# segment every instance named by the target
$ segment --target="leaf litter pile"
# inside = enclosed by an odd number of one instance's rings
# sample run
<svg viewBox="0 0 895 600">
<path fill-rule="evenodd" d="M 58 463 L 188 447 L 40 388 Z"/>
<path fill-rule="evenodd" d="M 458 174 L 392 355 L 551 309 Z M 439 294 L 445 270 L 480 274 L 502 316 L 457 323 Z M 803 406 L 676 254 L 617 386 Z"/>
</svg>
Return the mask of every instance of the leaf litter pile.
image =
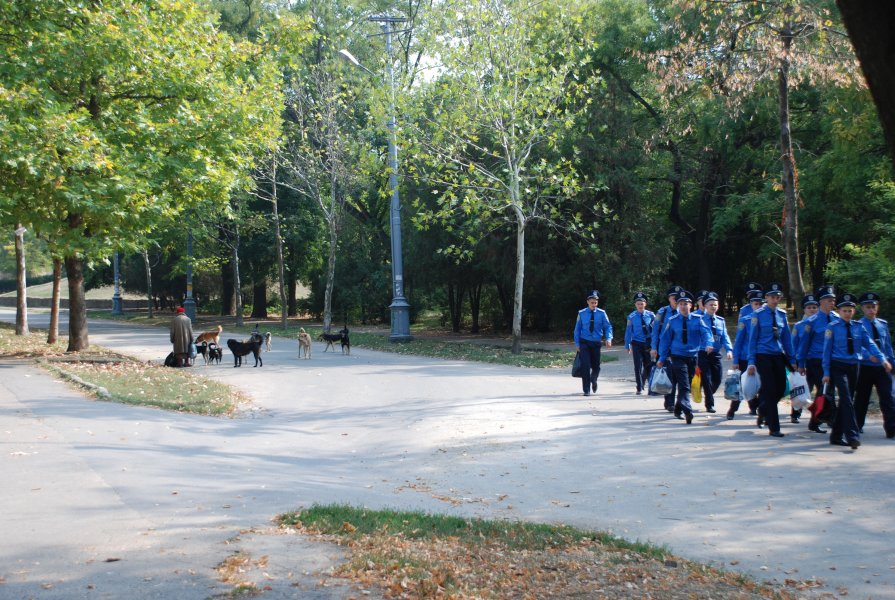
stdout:
<svg viewBox="0 0 895 600">
<path fill-rule="evenodd" d="M 407 599 L 437 598 L 454 599 L 544 599 L 654 598 L 663 600 L 797 598 L 796 591 L 814 586 L 793 582 L 791 589 L 756 583 L 747 577 L 674 557 L 664 549 L 627 541 L 604 534 L 582 531 L 571 527 L 459 518 L 418 513 L 364 510 L 341 506 L 315 506 L 308 510 L 282 515 L 278 519 L 282 528 L 348 547 L 351 559 L 336 570 L 335 575 L 351 579 L 362 588 L 382 590 L 384 597 Z"/>
</svg>

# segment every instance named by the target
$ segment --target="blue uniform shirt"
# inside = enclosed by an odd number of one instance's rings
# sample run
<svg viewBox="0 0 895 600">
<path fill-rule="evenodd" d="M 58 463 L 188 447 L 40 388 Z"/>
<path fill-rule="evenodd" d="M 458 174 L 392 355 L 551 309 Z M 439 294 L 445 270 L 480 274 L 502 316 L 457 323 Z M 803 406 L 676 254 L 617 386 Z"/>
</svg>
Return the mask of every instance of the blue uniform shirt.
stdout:
<svg viewBox="0 0 895 600">
<path fill-rule="evenodd" d="M 749 336 L 748 357 L 748 365 L 755 365 L 757 354 L 765 354 L 769 355 L 784 354 L 788 363 L 795 364 L 795 356 L 792 345 L 791 333 L 788 325 L 786 311 L 779 308 L 773 310 L 768 306 L 764 306 L 751 314 L 751 327 Z"/>
<path fill-rule="evenodd" d="M 613 332 L 612 328 L 605 311 L 599 308 L 592 311 L 588 307 L 579 311 L 574 330 L 574 341 L 576 346 L 580 346 L 582 340 L 601 342 L 605 336 L 606 341 L 612 341 Z"/>
<path fill-rule="evenodd" d="M 704 322 L 697 316 L 691 314 L 686 317 L 677 312 L 663 327 L 659 345 L 658 354 L 659 361 L 665 362 L 669 355 L 674 356 L 696 357 L 699 351 L 712 346 L 711 335 Z M 683 342 L 683 329 L 686 325 L 687 331 L 687 342 Z"/>
<path fill-rule="evenodd" d="M 739 308 L 738 320 L 744 317 L 749 316 L 754 312 L 754 310 L 751 305 L 751 302 L 747 302 L 746 304 Z"/>
<path fill-rule="evenodd" d="M 836 319 L 827 328 L 824 335 L 824 348 L 822 361 L 824 376 L 830 377 L 830 365 L 832 361 L 836 361 L 851 364 L 857 364 L 863 355 L 862 350 L 878 359 L 877 365 L 882 365 L 885 357 L 877 346 L 864 326 L 857 321 L 846 322 L 842 319 Z M 851 331 L 853 343 L 852 352 L 848 353 L 847 332 L 848 327 Z"/>
<path fill-rule="evenodd" d="M 720 352 L 722 348 L 727 352 L 732 352 L 733 348 L 727 331 L 725 319 L 717 315 L 713 317 L 706 313 L 700 316 L 708 329 L 712 338 L 711 344 L 716 351 Z"/>
<path fill-rule="evenodd" d="M 804 324 L 803 329 L 799 337 L 799 347 L 795 349 L 796 353 L 797 363 L 800 368 L 805 368 L 808 359 L 822 359 L 824 344 L 824 333 L 829 323 L 836 321 L 840 317 L 832 312 L 826 314 L 820 310 L 814 315 L 803 320 Z"/>
<path fill-rule="evenodd" d="M 805 328 L 809 317 L 806 317 L 794 324 L 791 333 L 793 348 L 796 355 L 796 361 L 801 367 L 800 352 L 800 347 Z"/>
<path fill-rule="evenodd" d="M 869 336 L 876 344 L 889 362 L 895 364 L 895 352 L 893 352 L 893 346 L 887 323 L 885 320 L 878 318 L 872 321 L 865 317 L 857 321 L 862 324 L 867 331 Z M 881 366 L 881 363 L 874 363 L 869 360 L 869 356 L 862 356 L 861 365 Z"/>
<path fill-rule="evenodd" d="M 656 318 L 651 336 L 652 340 L 651 349 L 658 350 L 660 338 L 665 325 L 670 318 L 676 314 L 678 314 L 677 310 L 669 304 L 660 308 L 656 314 Z"/>
<path fill-rule="evenodd" d="M 733 360 L 734 364 L 747 360 L 748 356 L 748 349 L 749 337 L 751 329 L 751 319 L 752 315 L 750 310 L 750 313 L 738 318 L 737 331 L 734 343 L 733 356 Z"/>
<path fill-rule="evenodd" d="M 632 341 L 651 345 L 652 341 L 652 332 L 654 323 L 656 318 L 655 314 L 648 310 L 644 310 L 642 314 L 636 310 L 628 315 L 625 333 L 624 345 L 626 349 L 630 349 L 630 345 Z"/>
</svg>

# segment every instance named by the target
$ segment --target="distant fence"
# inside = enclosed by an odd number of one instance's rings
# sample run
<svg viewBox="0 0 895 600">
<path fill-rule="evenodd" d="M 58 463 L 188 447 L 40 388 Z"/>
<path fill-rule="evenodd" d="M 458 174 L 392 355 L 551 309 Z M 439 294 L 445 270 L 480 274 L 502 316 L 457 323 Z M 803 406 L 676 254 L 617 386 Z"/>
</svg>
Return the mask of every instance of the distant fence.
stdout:
<svg viewBox="0 0 895 600">
<path fill-rule="evenodd" d="M 86 299 L 87 309 L 112 310 L 112 301 L 109 297 L 108 299 Z M 39 308 L 51 308 L 51 298 L 33 298 L 29 297 L 27 300 L 28 307 Z M 126 310 L 146 308 L 147 300 L 138 300 L 122 299 L 122 308 Z M 17 303 L 17 298 L 13 296 L 7 296 L 5 297 L 0 297 L 0 306 L 15 307 Z M 60 308 L 67 309 L 69 305 L 68 299 L 60 299 Z"/>
</svg>

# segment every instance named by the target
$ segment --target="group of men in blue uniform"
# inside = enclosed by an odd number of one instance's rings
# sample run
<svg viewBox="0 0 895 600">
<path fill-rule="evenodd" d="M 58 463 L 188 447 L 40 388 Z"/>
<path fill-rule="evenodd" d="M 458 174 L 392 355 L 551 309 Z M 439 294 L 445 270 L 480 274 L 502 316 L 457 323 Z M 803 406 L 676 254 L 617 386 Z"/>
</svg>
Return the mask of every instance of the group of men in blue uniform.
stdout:
<svg viewBox="0 0 895 600">
<path fill-rule="evenodd" d="M 879 296 L 869 291 L 858 298 L 848 293 L 836 296 L 833 286 L 825 285 L 803 298 L 804 317 L 790 329 L 786 311 L 779 305 L 784 293 L 781 284 L 771 283 L 766 289 L 754 282 L 747 285 L 748 303 L 740 308 L 735 343 L 731 344 L 724 319 L 717 314 L 719 300 L 714 292 L 702 291 L 695 297 L 678 285 L 667 289 L 668 304 L 654 313 L 646 308 L 648 298 L 642 291 L 634 295 L 635 310 L 628 315 L 625 333 L 625 348 L 633 357 L 637 395 L 647 392 L 652 368 L 666 368 L 674 389 L 664 397 L 664 408 L 689 424 L 693 419 L 690 384 L 698 366 L 701 373 L 701 384 L 707 412 L 716 413 L 714 396 L 722 382 L 722 355 L 733 362 L 733 369 L 760 377 L 758 399 L 748 399 L 749 408 L 759 428 L 766 426 L 772 437 L 783 437 L 777 405 L 786 390 L 788 371 L 800 371 L 816 394 L 824 393 L 831 398 L 838 395 L 837 414 L 830 431 L 830 444 L 858 449 L 872 389 L 877 389 L 886 437 L 895 440 L 895 404 L 892 397 L 892 380 L 889 375 L 895 362 L 895 355 L 887 323 L 878 317 Z M 584 364 L 582 381 L 584 396 L 597 392 L 601 346 L 612 344 L 612 327 L 604 310 L 598 308 L 599 293 L 595 290 L 587 296 L 588 307 L 579 312 L 574 331 L 575 344 Z M 733 420 L 741 402 L 733 399 L 727 412 L 727 420 Z M 808 429 L 818 433 L 828 433 L 812 415 Z M 798 424 L 802 411 L 792 410 L 789 421 Z M 858 304 L 865 314 L 862 319 L 854 319 Z"/>
</svg>

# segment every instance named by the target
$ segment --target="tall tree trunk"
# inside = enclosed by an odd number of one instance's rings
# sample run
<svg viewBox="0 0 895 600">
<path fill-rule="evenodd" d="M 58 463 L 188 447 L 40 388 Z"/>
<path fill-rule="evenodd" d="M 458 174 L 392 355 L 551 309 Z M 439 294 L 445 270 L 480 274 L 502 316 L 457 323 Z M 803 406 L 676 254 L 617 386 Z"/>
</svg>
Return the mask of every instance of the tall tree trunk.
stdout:
<svg viewBox="0 0 895 600">
<path fill-rule="evenodd" d="M 236 320 L 236 325 L 240 327 L 244 325 L 243 310 L 239 265 L 239 253 L 240 235 L 237 223 L 235 226 L 235 238 L 232 250 L 232 257 L 231 259 L 232 265 L 234 293 L 234 304 Z"/>
<path fill-rule="evenodd" d="M 328 254 L 324 302 L 323 328 L 324 332 L 329 332 L 332 324 L 332 300 L 336 261 L 336 256 L 339 233 L 339 223 L 336 214 L 335 207 L 328 220 L 329 240 L 329 254 Z M 336 207 L 336 199 L 335 181 L 333 178 L 332 185 L 332 206 Z"/>
<path fill-rule="evenodd" d="M 522 353 L 522 310 L 525 258 L 525 236 L 526 220 L 518 206 L 514 205 L 516 224 L 516 268 L 513 309 L 512 338 L 512 354 L 518 354 Z"/>
<path fill-rule="evenodd" d="M 85 292 L 84 287 L 83 259 L 76 256 L 69 256 L 65 258 L 65 263 L 68 280 L 69 302 L 69 342 L 67 352 L 75 352 L 85 350 L 89 347 Z"/>
<path fill-rule="evenodd" d="M 452 332 L 459 333 L 462 320 L 462 307 L 465 291 L 462 284 L 455 284 L 451 281 L 447 285 L 447 292 L 449 304 L 449 309 L 452 328 Z"/>
<path fill-rule="evenodd" d="M 895 165 L 895 46 L 892 42 L 895 37 L 895 4 L 888 2 L 867 2 L 863 0 L 836 0 L 844 22 L 879 114 L 891 158 Z"/>
<path fill-rule="evenodd" d="M 146 285 L 148 317 L 151 319 L 153 316 L 153 308 L 154 306 L 152 290 L 152 272 L 148 249 L 144 249 L 142 253 L 144 264 L 146 279 Z"/>
<path fill-rule="evenodd" d="M 274 154 L 272 165 L 272 199 L 275 230 L 278 271 L 278 275 L 280 302 L 280 317 L 282 329 L 285 331 L 287 327 L 288 311 L 286 293 L 285 270 L 284 266 L 283 243 L 281 235 L 278 211 L 277 180 L 277 170 L 276 155 Z"/>
<path fill-rule="evenodd" d="M 61 281 L 62 261 L 57 257 L 53 257 L 53 282 L 50 319 L 47 342 L 49 344 L 54 344 L 58 339 L 59 307 L 61 292 Z"/>
<path fill-rule="evenodd" d="M 20 224 L 16 224 L 15 235 L 17 298 L 16 324 L 15 333 L 18 336 L 25 336 L 29 335 L 27 308 L 27 290 L 25 257 L 24 238 L 25 228 Z"/>
<path fill-rule="evenodd" d="M 266 302 L 267 304 L 267 285 L 266 280 L 263 279 L 259 282 L 255 282 L 252 287 L 253 295 L 251 318 L 261 318 L 266 319 L 268 316 Z"/>
<path fill-rule="evenodd" d="M 471 332 L 474 333 L 478 333 L 480 329 L 480 319 L 481 297 L 483 285 L 480 282 L 473 285 L 468 292 L 470 304 L 471 318 L 472 323 Z"/>
<path fill-rule="evenodd" d="M 233 274 L 232 260 L 229 259 L 221 263 L 221 307 L 220 316 L 231 316 L 235 314 L 234 309 L 234 297 Z"/>
<path fill-rule="evenodd" d="M 792 40 L 792 22 L 790 16 L 792 10 L 788 4 L 785 10 L 788 17 L 780 36 L 783 46 L 778 73 L 779 116 L 783 189 L 784 194 L 783 229 L 783 242 L 788 274 L 790 301 L 795 306 L 797 315 L 801 314 L 800 301 L 805 292 L 801 269 L 798 239 L 798 190 L 796 166 L 792 146 L 788 99 L 788 78 Z"/>
</svg>

